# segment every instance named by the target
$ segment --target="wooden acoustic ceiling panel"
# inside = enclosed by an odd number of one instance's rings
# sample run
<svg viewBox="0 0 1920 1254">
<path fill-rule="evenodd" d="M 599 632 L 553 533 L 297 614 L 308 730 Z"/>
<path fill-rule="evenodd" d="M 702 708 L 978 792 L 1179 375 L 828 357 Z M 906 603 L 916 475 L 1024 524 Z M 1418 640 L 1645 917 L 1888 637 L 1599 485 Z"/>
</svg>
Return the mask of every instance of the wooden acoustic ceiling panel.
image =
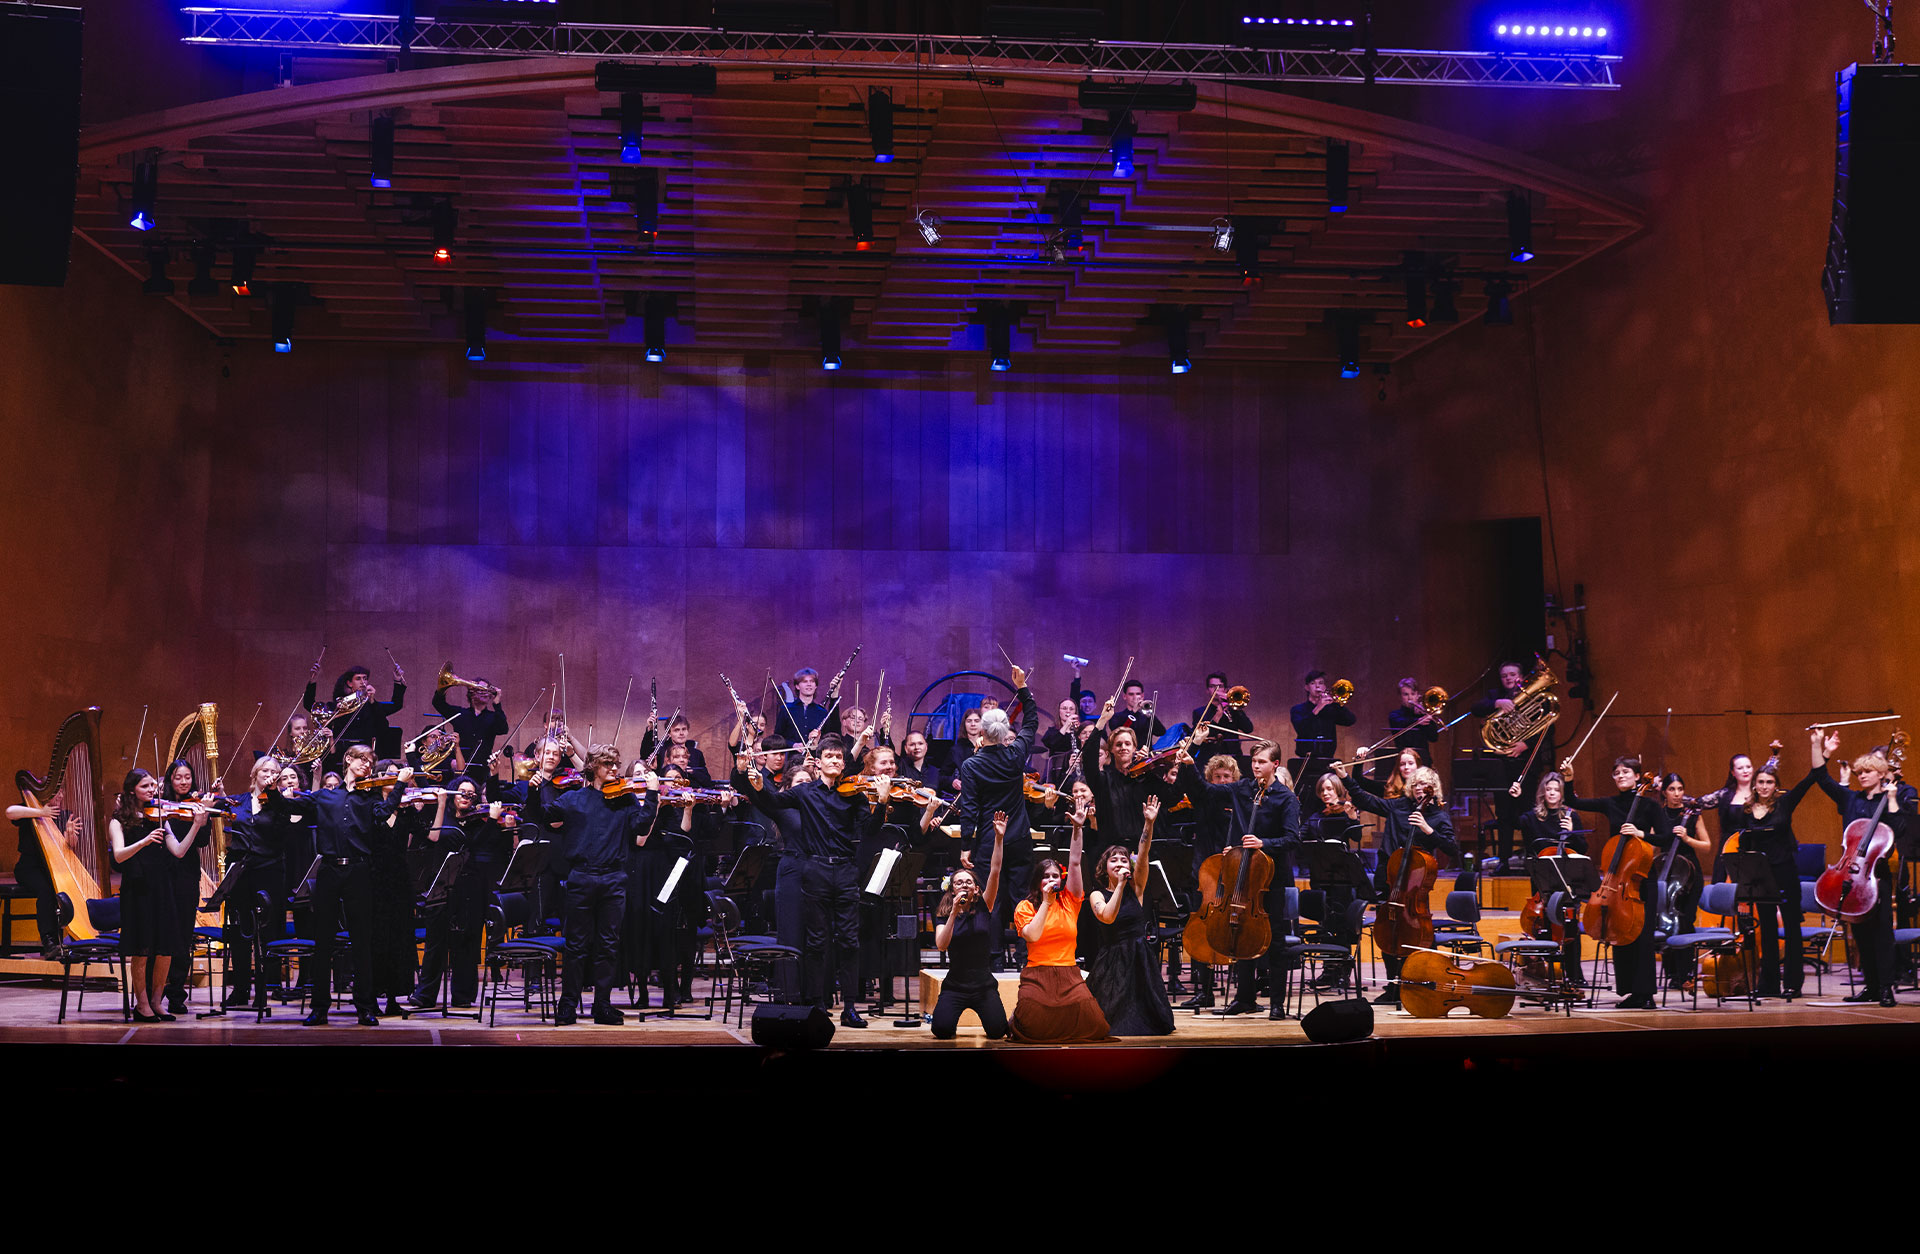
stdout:
<svg viewBox="0 0 1920 1254">
<path fill-rule="evenodd" d="M 1106 113 L 1079 109 L 1072 84 L 1008 76 L 994 82 L 879 80 L 724 71 L 712 96 L 648 95 L 641 165 L 621 163 L 618 96 L 594 90 L 590 64 L 529 59 L 341 79 L 206 103 L 95 128 L 84 135 L 76 230 L 141 279 L 155 246 L 165 247 L 177 304 L 219 337 L 267 336 L 267 293 L 276 283 L 301 284 L 300 338 L 460 343 L 462 288 L 487 289 L 491 343 L 516 359 L 537 358 L 540 346 L 639 342 L 637 308 L 650 293 L 675 295 L 672 343 L 737 351 L 814 345 L 818 298 L 841 301 L 847 354 L 977 347 L 980 301 L 1019 301 L 1022 349 L 1107 356 L 1166 351 L 1152 306 L 1188 306 L 1195 355 L 1271 361 L 1331 360 L 1330 310 L 1361 314 L 1363 358 L 1391 362 L 1447 333 L 1448 324 L 1404 325 L 1406 254 L 1443 259 L 1461 276 L 1460 319 L 1483 313 L 1482 275 L 1503 271 L 1534 284 L 1611 247 L 1640 229 L 1639 211 L 1611 193 L 1531 159 L 1411 124 L 1261 90 L 1205 82 L 1192 113 L 1137 112 L 1133 175 L 1113 176 Z M 1211 222 L 1264 222 L 1258 285 L 1245 285 L 1236 258 L 1213 251 Z M 143 235 L 127 225 L 133 162 L 159 154 L 158 231 Z M 874 82 L 893 92 L 895 161 L 873 162 L 864 102 Z M 1523 268 L 1508 260 L 1507 196 L 1528 193 L 1536 258 Z M 1351 145 L 1350 210 L 1328 213 L 1324 153 L 1334 138 Z M 371 119 L 395 118 L 394 187 L 370 188 Z M 632 205 L 637 170 L 653 170 L 660 190 L 657 239 L 642 237 Z M 855 178 L 872 190 L 874 241 L 857 250 L 844 202 Z M 229 243 L 264 239 L 249 297 L 229 290 Z M 219 241 L 213 294 L 189 293 L 194 243 Z M 433 258 L 432 204 L 450 201 L 458 224 L 449 260 Z M 941 218 L 942 239 L 928 246 L 913 225 L 916 208 Z M 1048 255 L 1076 216 L 1081 247 Z"/>
</svg>

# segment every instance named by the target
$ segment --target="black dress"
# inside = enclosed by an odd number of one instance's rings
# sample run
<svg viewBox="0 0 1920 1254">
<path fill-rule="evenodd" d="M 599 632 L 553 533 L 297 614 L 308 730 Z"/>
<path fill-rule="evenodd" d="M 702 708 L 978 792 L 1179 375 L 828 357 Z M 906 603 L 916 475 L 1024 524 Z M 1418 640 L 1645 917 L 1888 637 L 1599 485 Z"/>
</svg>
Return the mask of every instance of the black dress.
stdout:
<svg viewBox="0 0 1920 1254">
<path fill-rule="evenodd" d="M 121 876 L 121 948 L 124 955 L 142 957 L 171 956 L 182 942 L 181 918 L 175 904 L 173 861 L 177 861 L 162 841 L 141 849 L 119 864 Z M 136 844 L 161 824 L 141 818 L 123 824 L 125 844 Z"/>
<path fill-rule="evenodd" d="M 1090 909 L 1082 915 L 1083 927 L 1090 922 L 1095 938 L 1095 952 L 1088 971 L 1087 986 L 1105 1015 L 1112 1033 L 1118 1036 L 1167 1035 L 1174 1031 L 1174 1020 L 1152 945 L 1147 937 L 1148 917 L 1131 886 L 1121 887 L 1119 909 L 1112 924 L 1102 923 Z"/>
</svg>

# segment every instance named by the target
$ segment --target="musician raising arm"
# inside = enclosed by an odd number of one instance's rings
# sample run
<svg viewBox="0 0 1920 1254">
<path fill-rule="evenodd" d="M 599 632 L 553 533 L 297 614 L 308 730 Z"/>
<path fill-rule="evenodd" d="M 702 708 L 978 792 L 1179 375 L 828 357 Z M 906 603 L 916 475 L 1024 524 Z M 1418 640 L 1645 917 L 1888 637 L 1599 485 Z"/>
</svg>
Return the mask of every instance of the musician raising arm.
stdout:
<svg viewBox="0 0 1920 1254">
<path fill-rule="evenodd" d="M 1832 780 L 1825 766 L 1829 758 L 1839 748 L 1839 733 L 1815 729 L 1813 756 L 1816 782 L 1837 807 L 1843 827 L 1857 820 L 1871 821 L 1888 794 L 1880 821 L 1893 830 L 1897 849 L 1904 861 L 1912 859 L 1917 826 L 1914 817 L 1920 810 L 1920 794 L 1910 785 L 1896 782 L 1889 759 L 1881 748 L 1859 756 L 1851 762 L 1853 790 Z M 1895 1006 L 1892 902 L 1894 877 L 1887 858 L 1880 858 L 1871 870 L 1880 888 L 1875 906 L 1852 923 L 1852 936 L 1859 946 L 1863 989 L 1843 999 L 1852 1002 L 1877 1002 L 1884 1007 Z"/>
<path fill-rule="evenodd" d="M 1103 1014 L 1077 969 L 1076 956 L 1079 916 L 1082 899 L 1081 863 L 1087 807 L 1078 803 L 1073 812 L 1069 860 L 1065 869 L 1054 859 L 1045 859 L 1035 868 L 1036 886 L 1018 905 L 1013 919 L 1027 943 L 1027 964 L 1023 967 L 1015 1012 L 1009 1024 L 1010 1034 L 1018 1042 L 1034 1044 L 1083 1043 L 1108 1039 L 1112 1035 Z"/>
<path fill-rule="evenodd" d="M 1609 825 L 1609 837 L 1622 836 L 1644 840 L 1663 852 L 1673 839 L 1672 832 L 1663 828 L 1657 801 L 1640 797 L 1636 789 L 1641 777 L 1641 761 L 1638 757 L 1624 756 L 1615 759 L 1611 775 L 1618 791 L 1613 797 L 1588 799 L 1570 795 L 1565 802 L 1570 809 L 1604 815 Z M 1655 931 L 1650 918 L 1632 943 L 1614 948 L 1616 988 L 1622 995 L 1615 1008 L 1632 1009 L 1653 1009 L 1657 950 Z M 1603 877 L 1610 867 L 1598 864 L 1595 868 Z M 1562 763 L 1562 774 L 1572 769 L 1570 760 Z M 1605 842 L 1601 846 L 1601 858 L 1605 858 Z"/>
<path fill-rule="evenodd" d="M 936 910 L 935 945 L 948 957 L 949 963 L 931 1019 L 932 1036 L 946 1041 L 955 1038 L 960 1013 L 971 1008 L 978 1015 L 988 1039 L 999 1040 L 1007 1034 L 1007 1018 L 991 965 L 999 934 L 995 911 L 1000 885 L 1004 836 L 1010 819 L 1006 812 L 995 812 L 992 821 L 995 839 L 984 891 L 979 888 L 973 870 L 958 867 L 950 877 L 948 891 Z"/>
<path fill-rule="evenodd" d="M 1751 795 L 1746 805 L 1734 812 L 1732 833 L 1740 836 L 1740 852 L 1764 854 L 1781 901 L 1756 903 L 1754 914 L 1758 930 L 1760 963 L 1758 992 L 1763 996 L 1783 996 L 1790 1001 L 1801 995 L 1804 972 L 1800 886 L 1797 858 L 1798 842 L 1791 823 L 1797 806 L 1825 771 L 1823 765 L 1812 769 L 1789 793 L 1781 794 L 1776 773 L 1763 767 L 1751 776 Z M 1784 982 L 1779 931 L 1786 932 Z M 1703 835 L 1698 844 L 1707 844 Z"/>
<path fill-rule="evenodd" d="M 1201 784 L 1188 756 L 1182 755 L 1182 779 L 1188 796 L 1202 816 L 1219 813 L 1226 820 L 1225 837 L 1245 850 L 1262 850 L 1275 861 L 1274 874 L 1267 896 L 1267 911 L 1273 919 L 1285 918 L 1285 889 L 1294 883 L 1292 856 L 1302 834 L 1298 799 L 1282 780 L 1278 746 L 1264 742 L 1255 749 L 1252 760 L 1253 778 L 1222 786 Z M 1271 1019 L 1283 1019 L 1284 982 L 1264 959 L 1237 964 L 1237 996 L 1227 1008 L 1228 1014 L 1249 1013 L 1258 1009 L 1255 992 L 1262 967 L 1268 970 Z"/>
<path fill-rule="evenodd" d="M 1089 894 L 1090 924 L 1096 940 L 1086 982 L 1115 1036 L 1165 1035 L 1174 1032 L 1174 1021 L 1157 960 L 1156 947 L 1149 938 L 1152 922 L 1143 905 L 1147 887 L 1154 825 L 1162 807 L 1158 797 L 1149 797 L 1143 804 L 1142 836 L 1135 852 L 1117 844 L 1105 848 L 1095 871 L 1100 885 Z"/>
<path fill-rule="evenodd" d="M 1445 809 L 1439 777 L 1430 767 L 1419 767 L 1408 780 L 1407 792 L 1402 797 L 1387 799 L 1376 791 L 1377 786 L 1336 761 L 1330 769 L 1352 787 L 1351 798 L 1356 807 L 1378 815 L 1386 820 L 1376 874 L 1376 887 L 1383 902 L 1391 889 L 1388 865 L 1392 852 L 1412 846 L 1430 853 L 1441 852 L 1457 856 L 1458 851 L 1451 820 Z M 1375 998 L 1376 1004 L 1399 1005 L 1398 983 L 1389 983 L 1387 990 Z M 1382 958 L 1390 981 L 1398 979 L 1401 959 L 1387 956 Z"/>
</svg>

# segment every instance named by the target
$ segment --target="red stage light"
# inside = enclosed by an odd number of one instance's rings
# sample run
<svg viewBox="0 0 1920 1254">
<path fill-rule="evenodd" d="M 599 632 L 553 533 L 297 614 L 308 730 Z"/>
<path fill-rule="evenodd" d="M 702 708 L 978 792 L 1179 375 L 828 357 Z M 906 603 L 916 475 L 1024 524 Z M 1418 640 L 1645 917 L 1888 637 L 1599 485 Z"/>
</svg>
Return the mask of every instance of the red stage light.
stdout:
<svg viewBox="0 0 1920 1254">
<path fill-rule="evenodd" d="M 868 251 L 871 246 L 870 241 L 862 240 L 855 243 L 856 251 Z"/>
<path fill-rule="evenodd" d="M 451 259 L 451 253 L 449 248 L 443 246 L 435 249 L 433 255 L 433 259 L 439 264 L 445 265 L 449 263 Z"/>
</svg>

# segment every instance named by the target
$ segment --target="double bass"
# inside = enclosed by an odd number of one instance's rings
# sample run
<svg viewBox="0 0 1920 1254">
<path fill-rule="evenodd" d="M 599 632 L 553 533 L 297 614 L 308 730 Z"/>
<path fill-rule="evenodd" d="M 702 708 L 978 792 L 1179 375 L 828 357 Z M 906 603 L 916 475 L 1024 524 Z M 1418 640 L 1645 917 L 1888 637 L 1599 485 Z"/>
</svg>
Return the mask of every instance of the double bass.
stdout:
<svg viewBox="0 0 1920 1254">
<path fill-rule="evenodd" d="M 1606 866 L 1599 888 L 1589 897 L 1580 914 L 1583 933 L 1619 948 L 1634 943 L 1644 931 L 1646 920 L 1643 886 L 1652 865 L 1656 850 L 1647 840 L 1622 834 L 1611 838 L 1601 853 Z M 1635 790 L 1622 826 L 1634 824 L 1640 800 L 1660 791 L 1660 776 L 1655 772 L 1647 772 Z"/>
<path fill-rule="evenodd" d="M 1815 899 L 1823 910 L 1841 919 L 1855 920 L 1872 911 L 1877 906 L 1879 887 L 1873 868 L 1892 850 L 1895 838 L 1892 829 L 1881 821 L 1900 783 L 1908 737 L 1904 730 L 1897 730 L 1891 735 L 1886 755 L 1890 769 L 1873 816 L 1850 821 L 1844 832 L 1840 854 L 1816 881 Z"/>
</svg>

